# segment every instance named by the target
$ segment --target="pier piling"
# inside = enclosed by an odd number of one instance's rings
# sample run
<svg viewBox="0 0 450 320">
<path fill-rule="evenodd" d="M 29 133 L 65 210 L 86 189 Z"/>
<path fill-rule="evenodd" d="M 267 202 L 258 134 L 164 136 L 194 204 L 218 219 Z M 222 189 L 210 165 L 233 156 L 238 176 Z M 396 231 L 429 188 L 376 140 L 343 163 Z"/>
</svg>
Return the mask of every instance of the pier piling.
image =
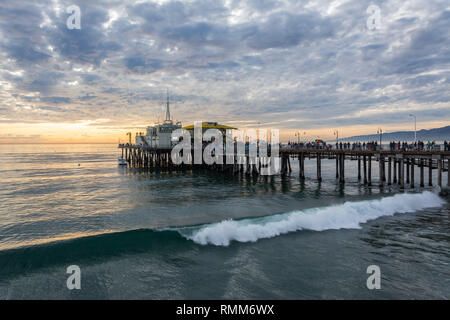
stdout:
<svg viewBox="0 0 450 320">
<path fill-rule="evenodd" d="M 428 179 L 429 183 L 427 184 L 430 186 L 432 186 L 432 169 L 433 163 L 432 159 L 429 159 L 429 170 Z"/>
<path fill-rule="evenodd" d="M 345 155 L 343 152 L 340 156 L 340 165 L 339 163 L 340 171 L 340 177 L 339 179 L 340 183 L 344 183 L 345 181 Z"/>
<path fill-rule="evenodd" d="M 321 182 L 322 181 L 321 170 L 321 157 L 320 153 L 318 153 L 316 154 L 317 160 L 317 178 L 318 182 Z"/>
<path fill-rule="evenodd" d="M 447 162 L 447 187 L 450 187 L 450 159 L 448 159 Z"/>
<path fill-rule="evenodd" d="M 367 168 L 366 155 L 363 155 L 363 183 L 366 184 L 367 184 Z"/>
<path fill-rule="evenodd" d="M 384 186 L 385 177 L 384 176 L 384 159 L 382 155 L 380 155 L 379 160 L 379 186 L 382 187 Z"/>
<path fill-rule="evenodd" d="M 300 161 L 301 165 L 300 172 L 300 179 L 304 180 L 305 179 L 304 166 L 305 166 L 304 161 L 304 153 L 302 153 L 304 152 L 300 153 Z"/>
<path fill-rule="evenodd" d="M 420 187 L 424 187 L 424 161 L 421 157 L 420 162 Z"/>
<path fill-rule="evenodd" d="M 398 162 L 396 158 L 394 158 L 393 161 L 393 183 L 396 184 L 397 182 L 397 164 Z"/>
<path fill-rule="evenodd" d="M 408 157 L 406 160 L 406 184 L 409 184 L 410 182 L 410 160 Z"/>
<path fill-rule="evenodd" d="M 358 156 L 358 181 L 362 180 L 361 179 L 361 158 L 359 154 Z"/>
<path fill-rule="evenodd" d="M 392 158 L 390 157 L 388 157 L 388 185 L 391 185 L 391 181 L 392 183 L 391 178 L 392 173 L 391 170 L 392 172 L 391 168 L 392 170 L 391 166 Z"/>
<path fill-rule="evenodd" d="M 442 188 L 442 159 L 440 157 L 437 159 L 437 163 L 438 177 L 438 186 Z"/>
<path fill-rule="evenodd" d="M 339 178 L 339 169 L 340 155 L 336 154 L 336 179 Z"/>
</svg>

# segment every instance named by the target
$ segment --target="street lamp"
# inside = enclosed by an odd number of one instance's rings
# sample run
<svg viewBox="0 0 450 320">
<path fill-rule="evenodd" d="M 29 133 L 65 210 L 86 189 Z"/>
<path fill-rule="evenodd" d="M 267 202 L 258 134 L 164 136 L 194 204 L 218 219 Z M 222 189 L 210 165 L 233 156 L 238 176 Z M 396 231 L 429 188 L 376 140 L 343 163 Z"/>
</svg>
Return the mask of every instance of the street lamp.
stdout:
<svg viewBox="0 0 450 320">
<path fill-rule="evenodd" d="M 300 143 L 300 131 L 297 131 L 297 133 L 295 133 L 295 136 L 297 136 L 298 144 Z"/>
<path fill-rule="evenodd" d="M 409 116 L 414 117 L 414 140 L 415 144 L 417 142 L 416 127 L 416 116 L 413 114 L 409 114 Z"/>
<path fill-rule="evenodd" d="M 334 134 L 336 137 L 336 141 L 338 147 L 339 145 L 339 139 L 338 130 L 336 130 L 335 129 Z M 338 148 L 339 147 L 335 148 L 338 149 Z"/>
<path fill-rule="evenodd" d="M 380 150 L 382 150 L 382 130 L 380 127 L 377 132 L 379 135 L 380 133 Z"/>
</svg>

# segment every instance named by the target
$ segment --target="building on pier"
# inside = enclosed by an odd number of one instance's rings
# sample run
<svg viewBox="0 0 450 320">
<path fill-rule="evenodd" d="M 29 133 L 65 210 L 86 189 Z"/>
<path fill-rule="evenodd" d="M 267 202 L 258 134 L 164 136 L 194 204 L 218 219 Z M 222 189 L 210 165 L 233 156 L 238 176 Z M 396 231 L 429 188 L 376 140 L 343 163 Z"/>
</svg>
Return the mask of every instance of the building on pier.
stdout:
<svg viewBox="0 0 450 320">
<path fill-rule="evenodd" d="M 152 126 L 148 126 L 146 129 L 146 135 L 138 134 L 136 136 L 136 145 L 139 146 L 164 149 L 170 149 L 177 142 L 172 140 L 172 132 L 178 129 L 182 128 L 181 122 L 174 123 L 170 115 L 169 97 L 167 93 L 166 112 L 166 117 L 163 123 Z"/>
<path fill-rule="evenodd" d="M 203 122 L 201 123 L 202 133 L 202 137 L 206 131 L 210 129 L 216 129 L 220 131 L 224 140 L 223 142 L 225 143 L 226 133 L 227 130 L 236 130 L 237 128 L 217 123 L 218 122 Z M 192 141 L 194 140 L 194 133 L 195 125 L 191 125 L 183 127 L 183 129 L 189 131 Z"/>
</svg>

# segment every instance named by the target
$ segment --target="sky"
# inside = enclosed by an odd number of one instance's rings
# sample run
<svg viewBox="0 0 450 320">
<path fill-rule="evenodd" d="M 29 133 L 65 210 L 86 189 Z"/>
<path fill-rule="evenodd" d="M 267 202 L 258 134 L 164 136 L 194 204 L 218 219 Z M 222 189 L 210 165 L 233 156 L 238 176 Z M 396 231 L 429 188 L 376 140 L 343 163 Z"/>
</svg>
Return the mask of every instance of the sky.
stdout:
<svg viewBox="0 0 450 320">
<path fill-rule="evenodd" d="M 376 133 L 379 127 L 385 132 L 414 129 L 413 113 L 417 118 L 417 130 L 450 125 L 450 2 L 434 0 L 337 0 L 333 1 L 315 0 L 250 0 L 246 1 L 226 0 L 146 1 L 111 0 L 51 0 L 31 1 L 1 0 L 0 5 L 0 143 L 93 143 L 125 141 L 127 132 L 144 132 L 146 127 L 164 119 L 164 100 L 169 89 L 172 117 L 186 125 L 199 121 L 215 121 L 241 128 L 274 128 L 280 130 L 282 140 L 296 140 L 295 133 L 299 131 L 302 141 L 320 138 L 332 140 L 337 130 L 340 137 Z M 80 10 L 80 25 L 74 28 L 73 10 L 67 9 L 76 5 Z"/>
</svg>

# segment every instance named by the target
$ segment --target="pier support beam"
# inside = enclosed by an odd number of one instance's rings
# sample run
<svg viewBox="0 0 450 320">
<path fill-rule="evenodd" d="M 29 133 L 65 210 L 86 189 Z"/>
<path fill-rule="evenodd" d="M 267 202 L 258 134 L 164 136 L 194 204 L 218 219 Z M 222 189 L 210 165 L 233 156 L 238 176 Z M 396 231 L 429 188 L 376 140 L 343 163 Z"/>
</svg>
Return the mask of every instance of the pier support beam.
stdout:
<svg viewBox="0 0 450 320">
<path fill-rule="evenodd" d="M 361 158 L 358 154 L 358 181 L 362 180 L 361 179 Z"/>
<path fill-rule="evenodd" d="M 424 187 L 424 160 L 422 159 L 420 159 L 420 187 Z"/>
<path fill-rule="evenodd" d="M 406 184 L 409 184 L 410 182 L 410 160 L 408 157 L 406 160 Z"/>
<path fill-rule="evenodd" d="M 399 178 L 400 188 L 403 189 L 405 188 L 405 170 L 404 159 L 402 158 L 401 157 L 399 167 L 400 171 Z"/>
<path fill-rule="evenodd" d="M 283 177 L 286 176 L 287 170 L 287 162 L 286 155 L 283 154 L 281 157 L 281 174 Z"/>
<path fill-rule="evenodd" d="M 384 170 L 385 168 L 384 163 L 384 159 L 383 155 L 380 154 L 379 161 L 379 186 L 382 187 L 384 186 L 385 177 L 384 174 Z"/>
<path fill-rule="evenodd" d="M 339 175 L 339 179 L 340 183 L 344 183 L 345 181 L 345 154 L 343 153 L 339 155 L 340 157 L 340 161 L 339 168 L 340 170 Z"/>
<path fill-rule="evenodd" d="M 322 181 L 321 172 L 321 154 L 319 153 L 316 154 L 317 158 L 317 178 L 318 182 L 321 182 Z"/>
<path fill-rule="evenodd" d="M 450 187 L 450 157 L 447 161 L 447 181 L 448 179 L 447 183 L 447 187 Z"/>
<path fill-rule="evenodd" d="M 298 155 L 299 171 L 299 179 L 302 179 L 301 173 L 302 169 L 302 163 L 301 159 L 302 153 L 299 153 Z"/>
<path fill-rule="evenodd" d="M 438 186 L 442 188 L 442 162 L 443 162 L 441 157 L 440 156 L 437 160 L 438 176 Z"/>
<path fill-rule="evenodd" d="M 428 185 L 431 186 L 433 185 L 432 180 L 432 159 L 429 159 L 429 168 L 428 181 Z"/>
<path fill-rule="evenodd" d="M 300 165 L 301 163 L 300 172 L 300 179 L 305 179 L 305 175 L 304 170 L 305 165 L 304 162 L 305 154 L 302 152 L 300 155 Z"/>
<path fill-rule="evenodd" d="M 450 187 L 450 157 L 447 161 L 447 187 Z"/>
<path fill-rule="evenodd" d="M 410 187 L 413 188 L 414 188 L 415 180 L 415 171 L 414 167 L 415 163 L 415 159 L 413 157 L 411 160 L 410 170 L 411 174 Z"/>
<path fill-rule="evenodd" d="M 371 186 L 372 184 L 372 179 L 371 181 L 372 174 L 371 167 L 372 169 L 371 162 L 371 155 L 368 155 L 368 185 Z"/>
<path fill-rule="evenodd" d="M 260 157 L 258 157 L 258 172 L 261 173 L 261 170 L 263 163 L 264 158 Z"/>
<path fill-rule="evenodd" d="M 366 184 L 367 184 L 367 170 L 366 155 L 364 155 L 363 158 L 363 183 Z"/>
<path fill-rule="evenodd" d="M 393 161 L 393 182 L 394 184 L 397 183 L 397 162 L 398 162 L 396 158 L 394 158 Z"/>
<path fill-rule="evenodd" d="M 340 171 L 339 166 L 340 158 L 340 154 L 336 154 L 336 178 L 339 178 L 339 169 Z"/>
<path fill-rule="evenodd" d="M 260 171 L 258 171 L 257 164 L 255 163 L 253 163 L 251 167 L 252 167 L 252 171 L 251 169 L 252 173 L 251 171 L 252 176 L 258 176 Z M 221 165 L 221 171 L 223 171 L 223 165 Z M 256 161 L 255 159 L 254 161 Z"/>
<path fill-rule="evenodd" d="M 392 169 L 391 165 L 392 159 L 389 155 L 388 157 L 388 185 L 391 185 L 392 182 L 391 177 L 392 173 Z"/>
</svg>

